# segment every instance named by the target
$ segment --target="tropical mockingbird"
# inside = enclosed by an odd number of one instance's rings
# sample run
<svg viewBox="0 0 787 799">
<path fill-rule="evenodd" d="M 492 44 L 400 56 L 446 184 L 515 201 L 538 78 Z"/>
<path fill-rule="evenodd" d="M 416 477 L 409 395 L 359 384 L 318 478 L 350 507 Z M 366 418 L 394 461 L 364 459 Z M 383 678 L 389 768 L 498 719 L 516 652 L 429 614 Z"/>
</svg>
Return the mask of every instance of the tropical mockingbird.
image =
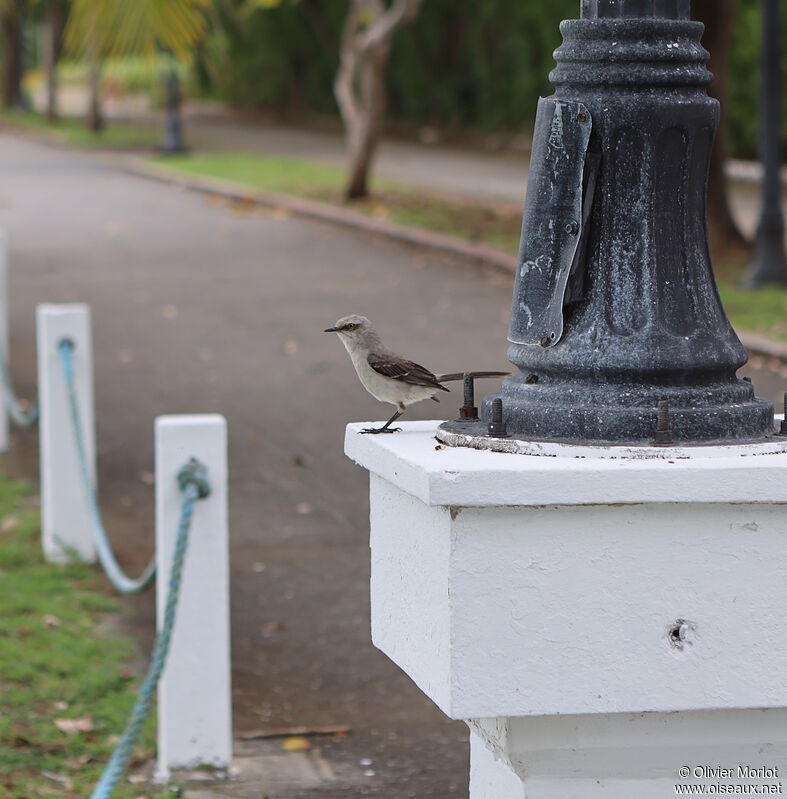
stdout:
<svg viewBox="0 0 787 799">
<path fill-rule="evenodd" d="M 348 352 L 361 382 L 368 392 L 378 400 L 395 406 L 396 411 L 382 428 L 366 428 L 362 432 L 368 434 L 395 433 L 401 429 L 390 427 L 410 405 L 429 399 L 440 402 L 436 392 L 449 392 L 442 382 L 464 379 L 461 373 L 437 376 L 425 368 L 399 355 L 385 347 L 369 319 L 358 315 L 350 315 L 339 320 L 323 332 L 336 333 Z M 477 374 L 485 377 L 504 376 L 505 372 L 488 372 Z"/>
</svg>

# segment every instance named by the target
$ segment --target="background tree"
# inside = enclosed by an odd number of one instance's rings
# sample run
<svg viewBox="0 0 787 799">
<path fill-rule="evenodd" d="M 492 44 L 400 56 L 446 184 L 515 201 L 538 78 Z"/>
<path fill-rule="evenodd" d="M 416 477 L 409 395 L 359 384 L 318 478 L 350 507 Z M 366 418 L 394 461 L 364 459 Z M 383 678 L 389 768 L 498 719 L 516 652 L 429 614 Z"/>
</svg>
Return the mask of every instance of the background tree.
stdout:
<svg viewBox="0 0 787 799">
<path fill-rule="evenodd" d="M 2 102 L 5 109 L 24 106 L 22 90 L 23 58 L 23 25 L 26 6 L 24 0 L 0 0 L 0 46 L 2 50 Z"/>
<path fill-rule="evenodd" d="M 695 18 L 703 21 L 706 27 L 703 43 L 711 55 L 710 68 L 716 78 L 710 89 L 710 94 L 721 102 L 721 119 L 710 167 L 708 199 L 708 212 L 711 240 L 715 246 L 744 248 L 748 247 L 732 216 L 729 204 L 725 171 L 725 162 L 728 156 L 727 141 L 727 118 L 730 50 L 732 46 L 737 0 L 694 0 L 692 7 Z"/>
<path fill-rule="evenodd" d="M 334 91 L 344 125 L 349 167 L 349 176 L 346 191 L 347 199 L 368 197 L 368 181 L 370 168 L 382 134 L 386 103 L 385 79 L 393 35 L 397 30 L 414 19 L 422 0 L 394 0 L 388 8 L 382 0 L 351 0 L 342 38 L 339 68 L 335 80 Z"/>
<path fill-rule="evenodd" d="M 52 122 L 58 118 L 57 95 L 58 88 L 57 79 L 57 67 L 63 51 L 63 38 L 69 7 L 67 0 L 39 0 L 35 7 L 36 14 L 42 25 L 42 66 L 44 71 L 46 84 L 46 109 L 45 114 L 48 121 Z"/>
<path fill-rule="evenodd" d="M 87 120 L 88 127 L 96 132 L 102 125 L 100 90 L 100 73 L 102 60 L 109 56 L 154 56 L 157 52 L 165 51 L 182 60 L 189 61 L 193 52 L 205 34 L 207 27 L 206 16 L 210 9 L 210 0 L 95 0 L 72 0 L 72 9 L 66 29 L 66 45 L 75 56 L 85 57 L 89 60 L 91 97 Z"/>
</svg>

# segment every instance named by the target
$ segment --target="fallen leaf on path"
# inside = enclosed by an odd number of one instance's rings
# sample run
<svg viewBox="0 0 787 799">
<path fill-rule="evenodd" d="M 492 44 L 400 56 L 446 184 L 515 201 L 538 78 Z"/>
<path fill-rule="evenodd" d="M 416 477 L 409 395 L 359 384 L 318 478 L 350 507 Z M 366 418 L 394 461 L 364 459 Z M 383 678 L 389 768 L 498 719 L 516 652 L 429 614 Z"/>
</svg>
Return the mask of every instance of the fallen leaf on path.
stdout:
<svg viewBox="0 0 787 799">
<path fill-rule="evenodd" d="M 62 732 L 68 735 L 73 735 L 84 732 L 91 732 L 93 729 L 93 723 L 89 716 L 76 719 L 56 719 L 54 722 L 55 726 Z"/>
<path fill-rule="evenodd" d="M 285 629 L 285 625 L 278 621 L 272 621 L 265 624 L 263 628 L 263 637 L 269 637 L 275 632 L 283 631 Z"/>
<path fill-rule="evenodd" d="M 309 503 L 305 502 L 300 502 L 296 507 L 296 512 L 300 515 L 308 515 L 312 513 L 312 507 Z"/>
<path fill-rule="evenodd" d="M 290 737 L 283 742 L 281 747 L 284 751 L 295 752 L 306 751 L 311 748 L 309 741 L 303 737 Z"/>
</svg>

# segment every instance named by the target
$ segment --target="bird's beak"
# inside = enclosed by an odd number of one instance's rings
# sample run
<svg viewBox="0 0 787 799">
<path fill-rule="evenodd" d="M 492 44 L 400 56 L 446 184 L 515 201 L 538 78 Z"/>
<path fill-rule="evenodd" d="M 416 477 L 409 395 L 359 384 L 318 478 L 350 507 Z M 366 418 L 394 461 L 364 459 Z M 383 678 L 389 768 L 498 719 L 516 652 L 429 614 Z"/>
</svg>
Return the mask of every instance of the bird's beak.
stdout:
<svg viewBox="0 0 787 799">
<path fill-rule="evenodd" d="M 338 329 L 334 326 L 333 326 L 325 329 L 324 332 L 327 333 L 338 332 Z"/>
</svg>

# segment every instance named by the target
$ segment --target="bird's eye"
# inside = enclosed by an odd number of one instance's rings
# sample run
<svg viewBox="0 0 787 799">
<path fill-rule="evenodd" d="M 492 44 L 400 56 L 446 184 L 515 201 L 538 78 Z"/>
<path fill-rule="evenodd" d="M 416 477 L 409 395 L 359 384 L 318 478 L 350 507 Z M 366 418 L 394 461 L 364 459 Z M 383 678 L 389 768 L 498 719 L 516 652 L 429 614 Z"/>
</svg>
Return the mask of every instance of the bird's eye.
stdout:
<svg viewBox="0 0 787 799">
<path fill-rule="evenodd" d="M 350 331 L 354 330 L 358 328 L 358 324 L 356 323 L 351 323 L 346 326 L 346 330 Z"/>
</svg>

